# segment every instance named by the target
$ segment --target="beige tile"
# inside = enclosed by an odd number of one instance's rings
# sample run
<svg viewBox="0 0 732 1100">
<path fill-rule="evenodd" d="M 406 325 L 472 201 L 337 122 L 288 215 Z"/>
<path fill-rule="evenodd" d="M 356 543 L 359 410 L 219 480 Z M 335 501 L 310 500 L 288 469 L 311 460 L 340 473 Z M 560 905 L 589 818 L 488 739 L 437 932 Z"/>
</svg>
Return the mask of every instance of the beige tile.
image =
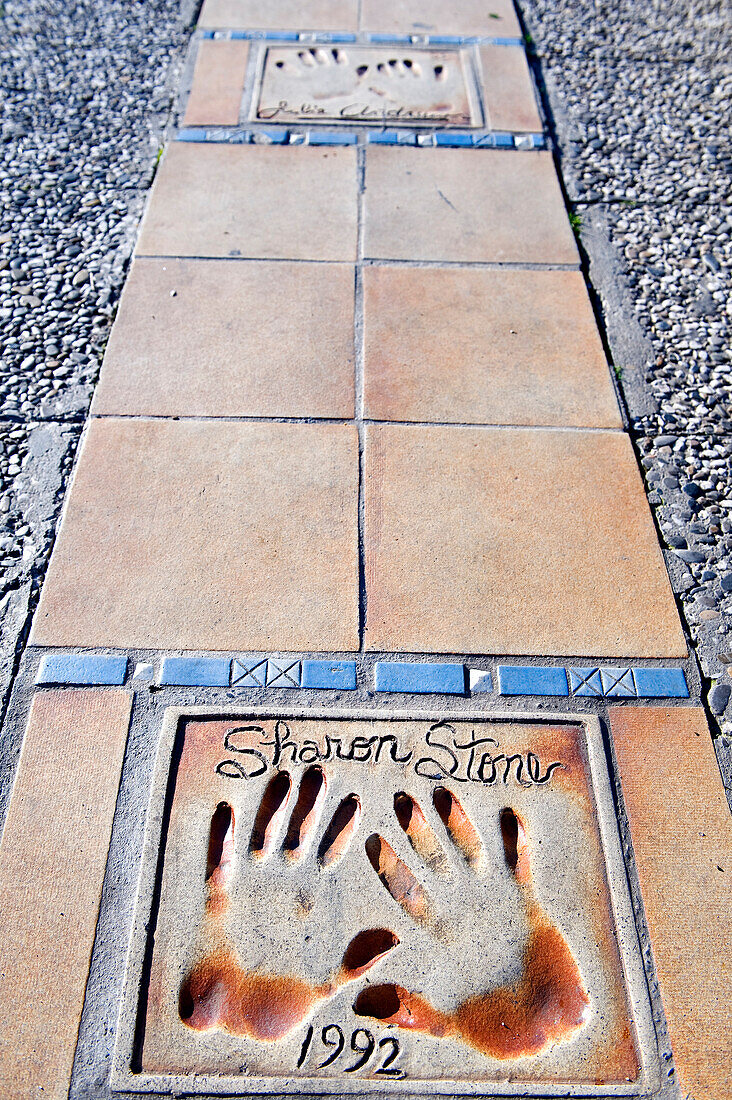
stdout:
<svg viewBox="0 0 732 1100">
<path fill-rule="evenodd" d="M 529 425 L 621 427 L 621 419 L 600 340 L 581 273 L 568 271 L 497 271 L 481 269 L 368 266 L 364 272 L 365 331 L 364 386 L 366 416 L 372 419 Z"/>
<path fill-rule="evenodd" d="M 137 249 L 139 255 L 223 257 L 354 261 L 356 248 L 356 154 L 353 148 L 326 148 L 291 146 L 233 146 L 196 143 L 175 143 L 169 146 L 158 172 L 146 212 Z"/>
<path fill-rule="evenodd" d="M 506 36 L 522 36 L 512 0 L 489 0 L 488 4 L 475 0 L 464 0 L 459 4 L 446 5 L 438 0 L 362 0 L 361 30 L 384 33 Z"/>
<path fill-rule="evenodd" d="M 131 268 L 109 343 L 93 405 L 94 413 L 113 414 L 228 416 L 353 417 L 354 411 L 353 330 L 354 269 L 349 265 L 201 260 L 165 260 L 138 258 Z"/>
<path fill-rule="evenodd" d="M 214 421 L 145 421 L 106 419 L 90 423 L 32 630 L 34 644 L 225 650 L 349 650 L 358 646 L 357 433 L 352 425 L 246 423 Z"/>
<path fill-rule="evenodd" d="M 200 40 L 197 55 L 192 85 L 183 122 L 187 125 L 236 125 L 239 120 L 239 116 L 249 52 L 249 43 L 241 40 Z"/>
<path fill-rule="evenodd" d="M 687 650 L 629 440 L 620 432 L 383 425 L 367 427 L 365 479 L 365 539 L 368 648 L 372 650 L 559 655 L 683 657 Z"/>
<path fill-rule="evenodd" d="M 732 822 L 704 712 L 701 708 L 619 707 L 610 710 L 612 734 L 652 946 L 682 1094 L 698 1100 L 728 1100 L 732 1095 L 732 1032 L 728 1024 L 732 978 Z"/>
<path fill-rule="evenodd" d="M 121 690 L 86 689 L 42 692 L 33 699 L 0 850 L 0 959 L 0 1094 L 7 1100 L 63 1100 L 67 1097 L 92 950 L 131 707 L 131 695 Z"/>
<path fill-rule="evenodd" d="M 304 3 L 300 0 L 205 0 L 197 26 L 202 28 L 217 29 L 307 30 L 357 30 L 357 0 L 308 0 Z"/>
<path fill-rule="evenodd" d="M 470 262 L 489 261 L 561 263 L 577 264 L 578 256 L 550 154 L 541 152 L 376 146 L 368 149 L 366 161 L 365 226 L 365 256 L 372 258 Z"/>
<path fill-rule="evenodd" d="M 488 116 L 488 124 L 492 130 L 542 132 L 543 128 L 537 107 L 535 95 L 524 50 L 514 47 L 487 45 L 480 49 L 484 93 Z"/>
</svg>

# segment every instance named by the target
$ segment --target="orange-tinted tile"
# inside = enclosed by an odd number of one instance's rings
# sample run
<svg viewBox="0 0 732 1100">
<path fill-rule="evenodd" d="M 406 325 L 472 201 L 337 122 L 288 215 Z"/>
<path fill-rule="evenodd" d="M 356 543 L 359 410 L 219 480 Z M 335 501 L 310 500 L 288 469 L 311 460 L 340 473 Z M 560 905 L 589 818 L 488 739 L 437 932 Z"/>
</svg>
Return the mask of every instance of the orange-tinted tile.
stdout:
<svg viewBox="0 0 732 1100">
<path fill-rule="evenodd" d="M 92 409 L 97 413 L 159 415 L 329 417 L 353 417 L 354 411 L 353 336 L 354 270 L 348 265 L 139 258 L 133 263 L 108 346 Z"/>
<path fill-rule="evenodd" d="M 524 50 L 513 47 L 489 45 L 481 47 L 480 54 L 483 77 L 483 85 L 488 115 L 488 124 L 492 130 L 513 131 L 541 132 L 543 128 Z"/>
<path fill-rule="evenodd" d="M 137 250 L 139 255 L 354 261 L 356 249 L 356 154 L 353 148 L 176 143 L 169 146 L 159 168 L 143 223 Z"/>
<path fill-rule="evenodd" d="M 88 689 L 41 692 L 33 700 L 0 850 L 0 959 L 0 1094 L 7 1100 L 28 1100 L 39 1097 L 62 1100 L 67 1097 L 92 950 L 131 707 L 131 695 L 119 690 Z"/>
<path fill-rule="evenodd" d="M 33 627 L 34 644 L 228 650 L 350 650 L 358 646 L 358 579 L 357 524 L 358 445 L 355 426 L 347 425 L 138 420 L 106 418 L 89 424 Z"/>
<path fill-rule="evenodd" d="M 357 30 L 357 0 L 263 0 L 205 0 L 197 26 L 202 28 L 217 29 L 307 30 Z"/>
<path fill-rule="evenodd" d="M 519 151 L 371 146 L 366 157 L 365 228 L 365 254 L 367 258 L 470 262 L 491 261 L 577 264 L 578 256 L 550 153 Z"/>
<path fill-rule="evenodd" d="M 365 545 L 368 648 L 373 650 L 472 653 L 684 657 L 687 653 L 668 579 L 629 440 L 621 432 L 384 425 L 368 425 L 366 439 L 365 490 Z"/>
<path fill-rule="evenodd" d="M 362 0 L 361 29 L 372 32 L 421 35 L 428 34 L 506 36 L 522 36 L 512 0 L 489 0 L 488 4 L 475 0 L 464 0 L 459 4 L 446 5 L 438 0 Z"/>
<path fill-rule="evenodd" d="M 481 269 L 368 266 L 364 271 L 364 387 L 366 416 L 372 419 L 558 426 L 620 427 L 622 423 L 600 340 L 581 273 L 568 271 L 497 271 Z"/>
<path fill-rule="evenodd" d="M 200 40 L 198 50 L 192 85 L 185 112 L 184 125 L 234 125 L 238 122 L 250 44 L 240 40 Z"/>
<path fill-rule="evenodd" d="M 732 984 L 732 822 L 704 712 L 701 708 L 619 707 L 610 710 L 610 722 L 651 941 L 682 1094 L 698 1100 L 728 1100 L 732 1095 L 732 1031 L 728 1023 Z"/>
</svg>

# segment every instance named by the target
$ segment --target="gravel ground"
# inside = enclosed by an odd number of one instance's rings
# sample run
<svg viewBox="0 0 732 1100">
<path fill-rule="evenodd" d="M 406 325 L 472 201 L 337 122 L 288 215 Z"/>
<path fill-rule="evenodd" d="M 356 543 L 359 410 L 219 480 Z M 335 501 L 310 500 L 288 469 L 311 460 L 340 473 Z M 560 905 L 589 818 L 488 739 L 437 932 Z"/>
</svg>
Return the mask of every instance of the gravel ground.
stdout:
<svg viewBox="0 0 732 1100">
<path fill-rule="evenodd" d="M 730 203 L 732 68 L 729 63 L 732 17 L 727 0 L 667 0 L 640 5 L 634 0 L 519 0 L 564 179 L 626 407 L 677 597 L 707 681 L 710 707 L 719 720 L 714 742 L 732 803 L 732 453 L 732 210 Z"/>
<path fill-rule="evenodd" d="M 18 649 L 23 642 L 49 552 L 68 475 L 102 357 L 147 190 L 155 170 L 176 87 L 191 13 L 176 0 L 133 3 L 128 0 L 6 0 L 1 10 L 0 187 L 0 617 L 0 700 L 3 704 Z"/>
</svg>

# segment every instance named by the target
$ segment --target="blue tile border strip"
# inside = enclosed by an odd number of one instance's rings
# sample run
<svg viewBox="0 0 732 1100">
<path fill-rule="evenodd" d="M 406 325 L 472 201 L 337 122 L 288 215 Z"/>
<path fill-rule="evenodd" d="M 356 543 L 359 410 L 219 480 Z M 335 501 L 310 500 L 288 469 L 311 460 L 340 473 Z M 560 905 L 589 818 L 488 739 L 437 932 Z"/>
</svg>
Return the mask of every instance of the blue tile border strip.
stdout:
<svg viewBox="0 0 732 1100">
<path fill-rule="evenodd" d="M 228 686 L 230 662 L 229 658 L 195 657 L 164 657 L 162 661 L 159 682 L 160 686 Z"/>
<path fill-rule="evenodd" d="M 459 695 L 466 695 L 465 666 L 460 664 L 448 664 L 401 662 L 390 662 L 382 661 L 375 664 L 375 683 L 376 691 L 387 692 L 402 692 L 424 694 L 433 693 Z"/>
<path fill-rule="evenodd" d="M 361 133 L 367 143 L 395 145 L 459 147 L 532 150 L 546 148 L 546 140 L 542 134 L 514 134 L 505 132 L 444 130 L 424 131 L 413 127 L 377 129 L 369 128 L 371 124 L 354 124 L 358 128 L 353 130 L 290 130 L 284 127 L 247 130 L 229 127 L 181 127 L 175 137 L 175 141 L 196 143 L 261 144 L 284 144 L 322 146 L 327 145 L 356 145 Z"/>
<path fill-rule="evenodd" d="M 358 140 L 358 135 L 354 132 L 336 132 L 324 130 L 325 131 L 310 131 L 308 135 L 308 144 L 312 146 L 321 145 L 347 145 L 356 144 Z"/>
<path fill-rule="evenodd" d="M 641 668 L 626 666 L 571 666 L 566 668 L 559 666 L 511 666 L 501 665 L 498 669 L 499 693 L 505 695 L 544 695 L 604 699 L 641 698 L 689 698 L 689 692 L 685 673 L 680 667 L 666 667 Z"/>
<path fill-rule="evenodd" d="M 302 680 L 301 684 L 302 688 L 323 689 L 355 690 L 357 685 L 355 661 L 303 660 L 302 665 Z"/>
<path fill-rule="evenodd" d="M 35 680 L 36 685 L 66 684 L 84 686 L 119 686 L 123 684 L 126 677 L 128 658 L 124 656 L 97 654 L 46 654 L 41 659 Z"/>
<path fill-rule="evenodd" d="M 324 31 L 311 32 L 214 28 L 198 29 L 197 36 L 202 39 L 233 39 L 272 42 L 315 43 L 357 43 L 359 36 L 354 32 Z M 491 45 L 524 48 L 524 38 L 511 36 L 468 36 L 416 34 L 412 35 L 401 35 L 377 33 L 365 33 L 362 40 L 369 44 L 382 45 L 436 47 L 446 46 Z"/>
<path fill-rule="evenodd" d="M 567 676 L 564 668 L 553 666 L 508 666 L 500 665 L 498 669 L 499 693 L 505 695 L 558 696 L 565 696 L 569 695 Z"/>
</svg>

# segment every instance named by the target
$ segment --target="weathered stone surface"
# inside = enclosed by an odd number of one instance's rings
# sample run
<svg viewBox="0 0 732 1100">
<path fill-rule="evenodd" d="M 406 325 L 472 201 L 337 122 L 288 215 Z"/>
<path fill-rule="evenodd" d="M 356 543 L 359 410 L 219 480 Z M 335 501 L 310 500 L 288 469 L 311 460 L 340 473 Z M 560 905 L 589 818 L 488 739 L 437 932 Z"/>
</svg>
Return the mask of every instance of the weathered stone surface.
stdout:
<svg viewBox="0 0 732 1100">
<path fill-rule="evenodd" d="M 701 708 L 622 707 L 610 710 L 611 728 L 656 967 L 682 1092 L 700 1100 L 728 1100 L 732 1095 L 732 1037 L 729 1026 L 729 997 L 732 986 L 732 958 L 727 946 L 732 942 L 732 823 L 705 715 Z"/>
<path fill-rule="evenodd" d="M 34 644 L 225 650 L 347 650 L 358 648 L 357 492 L 358 454 L 356 428 L 349 425 L 249 423 L 218 421 L 151 421 L 107 418 L 90 422 L 33 627 Z"/>
<path fill-rule="evenodd" d="M 129 274 L 107 350 L 93 405 L 94 413 L 179 416 L 229 416 L 352 417 L 354 413 L 353 332 L 354 269 L 349 265 L 185 260 L 137 258 Z"/>
<path fill-rule="evenodd" d="M 403 34 L 436 34 L 502 36 L 521 36 L 521 31 L 512 0 L 493 0 L 488 4 L 475 0 L 464 0 L 459 4 L 447 6 L 439 0 L 362 0 L 361 13 L 361 29 L 373 32 Z"/>
<path fill-rule="evenodd" d="M 183 720 L 158 905 L 151 928 L 142 904 L 133 959 L 139 959 L 148 931 L 155 935 L 144 1020 L 142 1073 L 197 1075 L 196 1087 L 220 1092 L 275 1091 L 284 1077 L 312 1081 L 312 1091 L 358 1091 L 363 1082 L 407 1078 L 420 1093 L 468 1082 L 480 1091 L 510 1075 L 518 1095 L 530 1085 L 640 1080 L 641 1066 L 636 1032 L 648 1039 L 646 1012 L 634 986 L 637 1018 L 630 1017 L 619 948 L 635 984 L 639 962 L 629 949 L 633 930 L 597 725 L 422 718 L 319 716 L 256 711 Z M 168 781 L 167 753 L 156 777 L 159 798 Z M 142 877 L 149 896 L 156 869 L 152 858 Z M 134 975 L 129 976 L 127 1009 L 138 1004 Z M 616 924 L 608 886 L 615 892 Z"/>
<path fill-rule="evenodd" d="M 518 151 L 370 146 L 366 157 L 365 229 L 364 246 L 366 258 L 467 262 L 493 261 L 578 264 L 578 255 L 550 153 Z"/>
<path fill-rule="evenodd" d="M 234 125 L 238 122 L 249 53 L 249 43 L 241 40 L 200 40 L 191 90 L 183 120 L 185 125 Z"/>
<path fill-rule="evenodd" d="M 603 350 L 581 273 L 556 271 L 498 271 L 469 269 L 368 266 L 364 271 L 364 387 L 366 416 L 381 420 L 603 427 L 622 427 L 622 423 Z"/>
<path fill-rule="evenodd" d="M 488 124 L 493 130 L 541 133 L 543 129 L 525 53 L 519 48 L 496 45 L 487 45 L 480 48 L 483 85 L 488 115 Z"/>
<path fill-rule="evenodd" d="M 137 255 L 353 261 L 356 253 L 356 156 L 354 148 L 313 148 L 297 146 L 229 145 L 176 143 L 169 146 L 158 170 L 138 241 Z"/>
<path fill-rule="evenodd" d="M 317 30 L 357 30 L 357 0 L 307 0 L 306 4 L 298 0 L 205 0 L 198 23 L 199 27 L 211 29 L 246 29 L 310 31 Z"/>
<path fill-rule="evenodd" d="M 432 652 L 685 657 L 687 651 L 670 587 L 629 440 L 620 432 L 369 425 L 366 431 L 365 474 L 365 554 L 367 601 L 366 645 L 369 649 Z"/>
<path fill-rule="evenodd" d="M 331 47 L 294 45 L 272 46 L 267 49 L 255 118 L 268 121 L 340 122 L 394 125 L 480 126 L 482 118 L 466 51 L 393 46 L 343 44 Z"/>
<path fill-rule="evenodd" d="M 0 1092 L 6 1100 L 34 1100 L 40 1096 L 58 1100 L 67 1098 L 92 949 L 131 706 L 131 694 L 115 689 L 47 690 L 36 695 L 30 712 L 20 761 L 0 848 L 0 1077 Z"/>
</svg>

